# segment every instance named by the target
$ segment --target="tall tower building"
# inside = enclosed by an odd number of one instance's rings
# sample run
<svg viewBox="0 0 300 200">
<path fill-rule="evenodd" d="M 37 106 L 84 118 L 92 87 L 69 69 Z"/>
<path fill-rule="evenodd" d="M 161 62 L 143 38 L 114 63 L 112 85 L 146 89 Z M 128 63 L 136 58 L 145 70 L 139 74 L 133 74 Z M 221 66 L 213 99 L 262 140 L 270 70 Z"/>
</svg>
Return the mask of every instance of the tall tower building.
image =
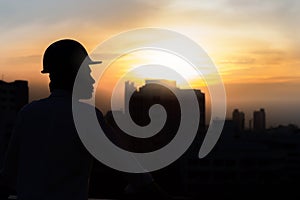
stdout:
<svg viewBox="0 0 300 200">
<path fill-rule="evenodd" d="M 192 106 L 190 96 L 195 94 L 197 100 L 200 116 L 198 127 L 198 131 L 192 143 L 184 155 L 180 157 L 177 161 L 168 166 L 162 171 L 158 170 L 153 177 L 157 180 L 159 180 L 162 185 L 167 185 L 171 190 L 178 191 L 184 186 L 178 183 L 182 183 L 186 176 L 184 167 L 194 159 L 198 159 L 198 153 L 202 143 L 205 132 L 205 94 L 199 90 L 191 89 L 181 89 L 176 86 L 176 82 L 167 80 L 157 79 L 152 80 L 146 80 L 144 85 L 136 90 L 132 83 L 127 82 L 125 85 L 125 100 L 129 105 L 130 115 L 133 121 L 138 125 L 142 127 L 151 124 L 155 126 L 155 123 L 160 122 L 165 119 L 163 126 L 156 134 L 150 137 L 145 138 L 129 137 L 125 138 L 124 134 L 120 137 L 123 137 L 122 141 L 127 141 L 130 146 L 129 150 L 133 152 L 146 153 L 156 151 L 168 145 L 175 138 L 181 123 L 181 108 L 179 99 Z M 149 112 L 152 106 L 159 104 L 164 108 L 166 115 L 166 119 L 162 113 L 153 113 L 149 116 Z M 127 92 L 131 92 L 134 91 L 129 101 L 130 96 Z M 197 109 L 196 106 L 191 109 Z M 189 132 L 184 133 L 189 135 Z M 124 112 L 129 112 L 128 110 Z"/>
<path fill-rule="evenodd" d="M 184 98 L 186 102 L 192 101 L 188 98 L 192 91 L 194 93 L 198 101 L 198 105 L 200 114 L 200 118 L 199 122 L 198 131 L 202 133 L 205 131 L 205 94 L 199 90 L 191 89 L 181 89 L 176 86 L 176 82 L 167 80 L 157 79 L 153 80 L 146 80 L 144 85 L 137 90 L 134 86 L 134 84 L 129 82 L 125 82 L 125 104 L 129 105 L 129 110 L 125 109 L 125 113 L 130 111 L 130 115 L 135 123 L 141 126 L 147 126 L 151 121 L 149 114 L 149 110 L 153 105 L 158 104 L 164 107 L 166 112 L 167 116 L 166 122 L 164 126 L 156 135 L 151 138 L 151 141 L 156 145 L 157 149 L 150 149 L 153 150 L 157 150 L 159 146 L 160 148 L 168 143 L 176 134 L 180 124 L 181 116 L 181 111 L 180 104 L 176 96 L 170 89 L 171 88 L 178 95 Z M 146 144 L 141 146 L 141 140 L 139 146 L 137 143 L 136 147 L 143 149 L 147 148 Z M 160 121 L 161 116 L 154 116 L 154 117 Z"/>
<path fill-rule="evenodd" d="M 130 97 L 128 93 L 134 91 L 132 99 L 135 103 L 131 106 L 135 108 L 134 111 L 136 114 L 142 112 L 142 107 L 147 104 L 148 105 L 157 103 L 162 105 L 166 104 L 170 109 L 170 113 L 175 115 L 176 108 L 176 104 L 179 103 L 175 96 L 168 88 L 172 88 L 181 96 L 185 98 L 188 97 L 188 93 L 194 92 L 198 101 L 198 105 L 200 110 L 200 119 L 199 126 L 205 128 L 205 94 L 200 91 L 202 90 L 192 89 L 182 89 L 178 88 L 175 81 L 159 79 L 155 79 L 151 80 L 146 80 L 145 85 L 139 88 L 138 92 L 133 83 L 127 82 L 125 84 L 125 101 L 128 102 Z M 188 98 L 186 101 L 190 101 Z"/>
<path fill-rule="evenodd" d="M 28 83 L 27 81 L 17 80 L 16 81 L 9 83 L 2 81 L 0 81 L 0 109 L 1 113 L 7 112 L 18 112 L 24 105 L 28 103 L 29 94 Z"/>
<path fill-rule="evenodd" d="M 253 116 L 253 130 L 256 131 L 264 131 L 266 128 L 266 116 L 265 111 L 262 107 L 259 111 L 254 111 Z"/>
<path fill-rule="evenodd" d="M 28 81 L 22 81 L 18 80 L 10 83 L 5 82 L 0 80 L 0 169 L 2 166 L 2 164 L 6 150 L 11 134 L 17 114 L 17 113 L 24 105 L 28 103 Z"/>
<path fill-rule="evenodd" d="M 233 113 L 232 114 L 232 119 L 235 127 L 234 127 L 236 132 L 240 132 L 244 131 L 245 125 L 245 116 L 244 112 L 240 112 L 238 109 L 234 109 Z"/>
<path fill-rule="evenodd" d="M 134 82 L 126 81 L 125 84 L 125 95 L 124 93 L 125 97 L 124 106 L 124 111 L 125 113 L 129 112 L 128 110 L 128 106 L 127 108 L 126 105 L 129 106 L 129 102 L 132 95 L 136 90 L 136 87 L 134 86 Z"/>
</svg>

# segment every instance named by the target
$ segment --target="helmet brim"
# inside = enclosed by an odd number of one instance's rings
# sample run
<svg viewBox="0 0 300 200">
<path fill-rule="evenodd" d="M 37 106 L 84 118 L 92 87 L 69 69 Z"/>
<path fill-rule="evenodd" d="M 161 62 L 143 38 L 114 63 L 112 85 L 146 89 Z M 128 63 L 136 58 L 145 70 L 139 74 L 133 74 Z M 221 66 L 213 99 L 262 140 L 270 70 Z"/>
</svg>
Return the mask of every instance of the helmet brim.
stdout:
<svg viewBox="0 0 300 200">
<path fill-rule="evenodd" d="M 89 62 L 90 65 L 99 64 L 103 63 L 101 62 L 103 61 L 92 61 L 91 59 L 91 62 Z"/>
<path fill-rule="evenodd" d="M 101 61 L 96 61 L 89 59 L 88 62 L 89 65 L 101 64 L 103 62 Z M 50 71 L 46 69 L 44 69 L 40 72 L 43 74 L 48 73 L 50 73 Z"/>
</svg>

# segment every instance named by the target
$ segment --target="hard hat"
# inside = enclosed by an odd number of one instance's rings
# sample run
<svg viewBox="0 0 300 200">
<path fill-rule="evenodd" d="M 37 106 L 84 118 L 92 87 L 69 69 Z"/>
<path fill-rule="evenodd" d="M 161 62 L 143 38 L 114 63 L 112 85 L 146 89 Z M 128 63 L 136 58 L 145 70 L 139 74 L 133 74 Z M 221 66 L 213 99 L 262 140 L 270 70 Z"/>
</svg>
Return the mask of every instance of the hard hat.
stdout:
<svg viewBox="0 0 300 200">
<path fill-rule="evenodd" d="M 96 64 L 103 63 L 100 61 L 94 61 L 89 57 L 87 52 L 85 48 L 78 42 L 74 40 L 68 39 L 62 39 L 51 44 L 46 50 L 43 57 L 43 69 L 40 73 L 62 72 L 77 72 L 84 60 L 87 64 Z"/>
</svg>

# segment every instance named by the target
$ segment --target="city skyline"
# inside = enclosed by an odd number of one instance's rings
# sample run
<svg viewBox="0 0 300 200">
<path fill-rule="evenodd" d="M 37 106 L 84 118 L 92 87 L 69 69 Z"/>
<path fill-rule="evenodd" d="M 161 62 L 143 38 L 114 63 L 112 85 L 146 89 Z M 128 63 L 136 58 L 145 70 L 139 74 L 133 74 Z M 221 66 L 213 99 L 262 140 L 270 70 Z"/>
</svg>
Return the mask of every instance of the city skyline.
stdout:
<svg viewBox="0 0 300 200">
<path fill-rule="evenodd" d="M 278 125 L 269 125 L 266 123 L 268 119 L 266 116 L 264 107 L 260 109 L 258 105 L 257 108 L 253 110 L 249 113 L 243 111 L 243 108 L 239 108 L 237 107 L 233 109 L 228 111 L 226 118 L 226 120 L 232 120 L 239 124 L 240 128 L 238 129 L 243 130 L 247 129 L 250 130 L 255 130 L 255 114 L 261 115 L 258 113 L 263 112 L 265 116 L 263 117 L 264 121 L 263 129 L 262 130 L 267 128 L 271 128 L 282 125 L 298 125 L 291 123 L 286 124 L 278 122 Z M 126 90 L 131 90 L 130 94 L 133 91 L 137 91 L 148 84 L 162 82 L 159 83 L 167 86 L 174 87 L 180 90 L 184 91 L 184 89 L 177 87 L 177 84 L 175 80 L 159 79 L 145 79 L 144 84 L 138 85 L 134 82 L 128 80 L 124 82 L 124 91 L 122 92 L 124 99 L 119 99 L 118 105 L 121 106 L 116 110 L 112 110 L 115 111 L 119 111 L 126 112 L 124 103 L 129 102 L 130 97 L 127 94 Z M 5 82 L 1 80 L 0 83 L 4 84 L 9 86 L 19 82 L 29 83 L 25 80 L 16 80 L 12 82 Z M 208 125 L 210 122 L 210 110 L 205 109 L 204 113 L 207 120 L 205 124 Z M 19 93 L 21 99 L 25 98 L 26 99 L 30 99 L 28 92 L 30 88 L 28 87 L 27 91 L 27 95 L 23 97 Z M 112 111 L 108 105 L 108 108 L 103 109 L 107 112 Z M 102 103 L 96 102 L 96 107 L 100 107 L 97 104 L 103 106 Z M 207 103 L 205 100 L 205 107 L 207 107 Z M 250 116 L 250 117 L 245 118 L 245 115 Z M 9 103 L 8 100 L 4 102 Z M 202 90 L 197 90 L 200 91 Z M 258 125 L 261 126 L 263 125 Z"/>
<path fill-rule="evenodd" d="M 191 195 L 194 197 L 212 195 L 209 190 L 199 191 L 199 188 L 207 187 L 211 188 L 211 184 L 216 184 L 214 190 L 218 191 L 217 196 L 234 196 L 240 192 L 244 194 L 243 189 L 237 187 L 237 185 L 242 184 L 244 189 L 249 189 L 254 196 L 263 194 L 256 189 L 263 187 L 259 184 L 269 184 L 278 183 L 286 185 L 291 184 L 296 185 L 299 180 L 299 174 L 298 170 L 299 164 L 299 134 L 300 128 L 293 126 L 280 126 L 275 128 L 265 129 L 265 121 L 266 117 L 265 110 L 262 108 L 253 112 L 253 130 L 245 130 L 243 126 L 244 120 L 244 112 L 236 109 L 232 113 L 232 118 L 226 119 L 221 136 L 214 151 L 202 159 L 198 159 L 198 150 L 203 140 L 204 132 L 199 129 L 196 137 L 190 147 L 182 157 L 161 171 L 154 172 L 153 177 L 163 186 L 172 194 L 178 194 Z M 171 113 L 171 122 L 158 138 L 145 141 L 147 139 L 141 139 L 146 143 L 141 143 L 141 141 L 133 141 L 123 147 L 130 148 L 131 151 L 138 152 L 153 150 L 152 148 L 160 148 L 161 143 L 164 144 L 170 139 L 170 134 L 174 127 L 174 121 L 178 116 L 175 115 L 176 110 L 174 106 L 175 100 L 168 87 L 175 89 L 177 93 L 185 96 L 190 90 L 181 89 L 177 88 L 175 81 L 157 80 L 146 80 L 144 85 L 138 89 L 131 83 L 127 81 L 128 92 L 133 89 L 133 116 L 136 115 L 137 119 L 143 119 L 139 122 L 145 122 L 146 116 L 141 113 L 148 113 L 140 108 L 157 103 L 163 103 Z M 1 104 L 0 109 L 14 113 L 28 102 L 28 90 L 27 81 L 16 80 L 10 83 L 0 81 L 1 96 Z M 111 184 L 108 177 L 113 176 L 116 171 L 108 171 L 99 167 L 99 165 L 95 165 L 91 183 L 92 186 L 89 195 L 95 197 L 117 196 L 120 183 L 113 181 L 113 190 L 104 191 L 107 184 Z M 1 135 L 7 138 L 12 127 L 12 122 L 15 115 L 7 121 L 9 115 L 4 115 L 5 119 L 1 119 Z M 191 90 L 195 92 L 199 101 L 200 111 L 205 109 L 205 94 L 199 90 Z M 111 120 L 112 113 L 104 115 L 106 119 L 112 128 L 116 128 Z M 228 188 L 234 188 L 235 193 L 228 193 Z M 199 127 L 203 127 L 203 122 L 199 121 Z M 290 192 L 298 192 L 291 188 Z M 270 198 L 270 194 L 266 189 L 266 193 Z M 99 182 L 104 179 L 106 182 Z M 123 115 L 125 113 L 115 113 Z"/>
</svg>

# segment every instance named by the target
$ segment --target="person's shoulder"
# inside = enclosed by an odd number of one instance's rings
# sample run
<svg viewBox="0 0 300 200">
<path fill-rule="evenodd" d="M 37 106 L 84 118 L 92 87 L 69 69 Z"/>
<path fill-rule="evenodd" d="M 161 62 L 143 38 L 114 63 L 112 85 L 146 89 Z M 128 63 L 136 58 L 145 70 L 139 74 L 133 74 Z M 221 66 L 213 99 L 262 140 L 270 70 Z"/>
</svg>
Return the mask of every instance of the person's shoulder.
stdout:
<svg viewBox="0 0 300 200">
<path fill-rule="evenodd" d="M 46 105 L 48 100 L 48 98 L 43 98 L 45 99 L 35 100 L 22 107 L 20 111 L 18 112 L 22 113 L 31 112 L 29 111 L 40 109 Z"/>
<path fill-rule="evenodd" d="M 77 106 L 85 109 L 93 110 L 97 113 L 101 113 L 102 115 L 102 112 L 95 106 L 88 103 L 82 102 L 73 102 L 73 107 Z"/>
</svg>

